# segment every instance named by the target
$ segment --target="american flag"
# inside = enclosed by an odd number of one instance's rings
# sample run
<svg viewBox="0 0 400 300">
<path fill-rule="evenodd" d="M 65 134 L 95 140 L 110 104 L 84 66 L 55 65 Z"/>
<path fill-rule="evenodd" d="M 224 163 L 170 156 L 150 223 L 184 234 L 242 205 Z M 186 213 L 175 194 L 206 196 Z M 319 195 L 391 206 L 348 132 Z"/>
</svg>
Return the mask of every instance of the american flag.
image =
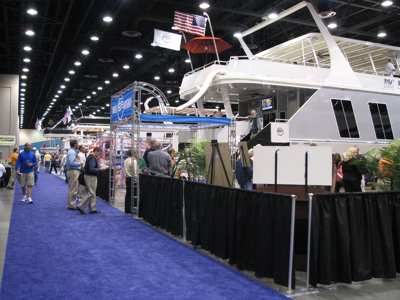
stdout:
<svg viewBox="0 0 400 300">
<path fill-rule="evenodd" d="M 188 14 L 177 11 L 175 11 L 173 29 L 176 30 L 185 32 L 190 33 L 194 35 L 205 36 L 206 26 L 207 20 L 205 17 L 197 15 Z"/>
</svg>

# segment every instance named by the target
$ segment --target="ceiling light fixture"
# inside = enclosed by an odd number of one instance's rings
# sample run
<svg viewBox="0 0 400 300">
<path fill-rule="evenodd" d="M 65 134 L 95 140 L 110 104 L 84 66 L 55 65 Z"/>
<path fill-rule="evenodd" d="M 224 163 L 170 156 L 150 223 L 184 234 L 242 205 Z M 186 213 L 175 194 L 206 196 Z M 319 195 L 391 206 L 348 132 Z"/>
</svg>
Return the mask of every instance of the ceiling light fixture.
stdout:
<svg viewBox="0 0 400 300">
<path fill-rule="evenodd" d="M 118 78 L 119 76 L 119 74 L 118 73 L 114 73 L 111 75 L 115 78 Z"/>
<path fill-rule="evenodd" d="M 70 82 L 70 78 L 66 77 L 64 79 L 65 82 Z"/>
<path fill-rule="evenodd" d="M 23 82 L 22 81 L 21 86 L 26 86 L 26 84 L 27 83 Z"/>
<path fill-rule="evenodd" d="M 275 12 L 271 12 L 268 16 L 269 19 L 276 19 L 280 16 Z"/>
<path fill-rule="evenodd" d="M 29 29 L 25 31 L 25 35 L 26 35 L 31 37 L 35 35 L 35 32 L 33 30 Z"/>
<path fill-rule="evenodd" d="M 85 103 L 88 101 L 85 99 L 83 99 L 82 102 Z"/>
<path fill-rule="evenodd" d="M 210 6 L 211 5 L 207 2 L 202 2 L 201 4 L 200 2 L 199 8 L 203 10 L 207 10 Z"/>
<path fill-rule="evenodd" d="M 68 74 L 73 75 L 75 74 L 75 71 L 74 70 L 70 70 L 69 69 Z"/>
<path fill-rule="evenodd" d="M 169 67 L 168 72 L 172 74 L 173 73 L 175 73 L 175 69 L 174 68 L 170 68 Z"/>
<path fill-rule="evenodd" d="M 108 85 L 109 83 L 110 85 L 110 81 L 109 80 L 105 80 L 104 83 Z"/>
<path fill-rule="evenodd" d="M 34 16 L 38 14 L 38 11 L 34 8 L 30 7 L 32 8 L 28 8 L 26 12 L 28 14 L 32 16 Z"/>
<path fill-rule="evenodd" d="M 110 104 L 108 103 L 107 102 L 106 107 L 110 107 Z"/>
<path fill-rule="evenodd" d="M 28 68 L 24 68 L 21 70 L 25 73 L 28 73 L 29 71 L 29 69 Z"/>
<path fill-rule="evenodd" d="M 143 58 L 143 55 L 139 53 L 138 52 L 135 56 L 135 59 L 139 60 Z"/>
<path fill-rule="evenodd" d="M 24 88 L 22 88 L 21 91 L 24 92 L 27 90 Z"/>
<path fill-rule="evenodd" d="M 27 75 L 21 75 L 21 79 L 25 80 L 26 78 L 27 80 Z"/>
<path fill-rule="evenodd" d="M 58 98 L 59 98 L 59 95 L 56 95 L 53 97 Z"/>
<path fill-rule="evenodd" d="M 388 34 L 384 31 L 380 31 L 379 33 L 378 31 L 377 37 L 380 38 L 385 38 L 387 35 Z"/>
<path fill-rule="evenodd" d="M 74 65 L 79 67 L 80 66 L 83 64 L 79 61 L 75 61 L 74 64 Z"/>
<path fill-rule="evenodd" d="M 65 89 L 67 87 L 64 85 L 60 85 L 61 90 L 62 89 Z"/>
<path fill-rule="evenodd" d="M 384 7 L 389 7 L 393 5 L 393 1 L 387 0 L 386 1 L 382 1 L 381 6 Z"/>
<path fill-rule="evenodd" d="M 102 18 L 103 22 L 107 23 L 111 23 L 113 20 L 113 18 L 111 16 L 107 15 Z"/>
<path fill-rule="evenodd" d="M 124 64 L 126 65 L 123 65 L 123 69 L 128 70 L 130 69 L 130 66 L 128 64 Z"/>
<path fill-rule="evenodd" d="M 32 61 L 28 58 L 24 58 L 23 61 L 25 63 L 29 63 Z"/>
<path fill-rule="evenodd" d="M 160 76 L 154 76 L 154 80 L 159 81 L 160 80 Z"/>
<path fill-rule="evenodd" d="M 85 97 L 88 99 L 91 99 L 91 96 L 89 95 Z"/>
<path fill-rule="evenodd" d="M 64 92 L 62 90 L 58 90 L 57 92 L 58 94 L 62 94 Z"/>
<path fill-rule="evenodd" d="M 31 50 L 33 49 L 29 46 L 27 45 L 23 47 L 23 50 L 27 52 L 33 51 Z"/>
<path fill-rule="evenodd" d="M 86 56 L 90 54 L 90 51 L 87 49 L 83 49 L 81 52 L 82 55 Z"/>
<path fill-rule="evenodd" d="M 96 35 L 92 35 L 90 38 L 90 40 L 95 42 L 99 41 L 99 37 Z"/>
<path fill-rule="evenodd" d="M 98 93 L 96 91 L 92 91 L 92 94 L 95 95 Z"/>
<path fill-rule="evenodd" d="M 329 29 L 336 29 L 338 26 L 336 22 L 331 22 L 327 25 Z"/>
<path fill-rule="evenodd" d="M 172 94 L 172 90 L 167 90 L 167 94 Z"/>
<path fill-rule="evenodd" d="M 99 90 L 103 90 L 103 87 L 102 86 L 98 86 L 97 89 Z"/>
</svg>

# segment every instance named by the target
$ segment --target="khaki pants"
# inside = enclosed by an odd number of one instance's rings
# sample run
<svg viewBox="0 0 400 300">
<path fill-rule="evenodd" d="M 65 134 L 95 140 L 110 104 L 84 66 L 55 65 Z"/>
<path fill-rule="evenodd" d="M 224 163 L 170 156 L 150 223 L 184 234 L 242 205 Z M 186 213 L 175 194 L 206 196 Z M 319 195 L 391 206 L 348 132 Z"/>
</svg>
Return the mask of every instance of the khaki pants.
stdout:
<svg viewBox="0 0 400 300">
<path fill-rule="evenodd" d="M 89 210 L 92 211 L 96 211 L 96 198 L 97 180 L 97 176 L 85 175 L 84 174 L 85 185 L 86 183 L 85 189 L 82 189 L 82 193 L 80 196 L 80 203 L 79 207 L 84 210 L 88 204 L 89 206 Z"/>
<path fill-rule="evenodd" d="M 68 202 L 67 204 L 68 208 L 75 208 L 75 201 L 78 194 L 79 181 L 78 180 L 80 172 L 79 170 L 68 170 L 67 173 L 69 190 L 68 195 Z"/>
<path fill-rule="evenodd" d="M 9 188 L 13 188 L 14 186 L 16 175 L 16 170 L 15 166 L 12 166 L 11 169 L 11 173 L 7 187 Z"/>
</svg>

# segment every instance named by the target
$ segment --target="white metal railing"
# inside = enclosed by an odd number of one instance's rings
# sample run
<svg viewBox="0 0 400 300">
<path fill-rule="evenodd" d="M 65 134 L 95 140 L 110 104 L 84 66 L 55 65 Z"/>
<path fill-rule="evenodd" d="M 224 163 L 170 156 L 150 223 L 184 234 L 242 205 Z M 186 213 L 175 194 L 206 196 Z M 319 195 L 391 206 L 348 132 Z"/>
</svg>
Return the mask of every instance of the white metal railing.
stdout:
<svg viewBox="0 0 400 300">
<path fill-rule="evenodd" d="M 226 61 L 213 61 L 211 62 L 206 64 L 191 71 L 185 74 L 184 77 L 186 77 L 190 75 L 205 69 L 208 67 L 215 65 L 226 65 L 230 62 Z"/>
</svg>

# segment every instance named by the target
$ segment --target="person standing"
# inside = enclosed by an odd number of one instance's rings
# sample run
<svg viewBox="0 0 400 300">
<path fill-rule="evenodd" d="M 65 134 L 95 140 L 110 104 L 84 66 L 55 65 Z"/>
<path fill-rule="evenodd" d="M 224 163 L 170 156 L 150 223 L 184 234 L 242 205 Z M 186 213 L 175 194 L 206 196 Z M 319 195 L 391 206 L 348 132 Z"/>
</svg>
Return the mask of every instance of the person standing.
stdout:
<svg viewBox="0 0 400 300">
<path fill-rule="evenodd" d="M 154 145 L 154 150 L 148 153 L 147 158 L 148 162 L 148 166 L 149 168 L 151 173 L 155 175 L 159 175 L 170 176 L 172 172 L 172 160 L 169 154 L 161 149 L 161 145 L 159 142 L 155 142 Z"/>
<path fill-rule="evenodd" d="M 24 202 L 33 203 L 32 196 L 32 189 L 34 185 L 34 169 L 37 164 L 35 155 L 31 149 L 31 144 L 27 143 L 24 146 L 24 150 L 19 154 L 18 159 L 16 165 L 16 170 L 20 177 L 20 183 L 23 188 L 24 192 L 24 198 L 21 200 Z"/>
<path fill-rule="evenodd" d="M 48 173 L 50 169 L 50 167 L 52 157 L 50 153 L 46 152 L 44 156 L 44 163 L 45 169 Z"/>
<path fill-rule="evenodd" d="M 51 160 L 51 163 L 50 172 L 48 173 L 52 174 L 52 170 L 54 169 L 56 175 L 58 173 L 57 169 L 59 162 L 59 157 L 58 153 L 53 153 Z"/>
<path fill-rule="evenodd" d="M 12 153 L 9 158 L 9 164 L 11 168 L 11 174 L 7 187 L 9 189 L 13 189 L 14 187 L 15 180 L 16 176 L 16 163 L 18 159 L 18 148 L 14 148 Z"/>
<path fill-rule="evenodd" d="M 84 175 L 85 187 L 82 191 L 82 194 L 80 196 L 80 203 L 77 208 L 81 214 L 86 214 L 85 210 L 88 205 L 91 214 L 98 213 L 96 206 L 96 200 L 97 178 L 100 170 L 98 161 L 99 157 L 100 159 L 101 151 L 99 147 L 95 147 L 92 153 L 87 157 L 84 169 Z"/>
<path fill-rule="evenodd" d="M 3 188 L 5 185 L 5 181 L 4 181 L 6 174 L 6 169 L 2 163 L 0 161 L 0 188 Z"/>
<path fill-rule="evenodd" d="M 250 191 L 253 190 L 253 185 L 252 181 L 253 177 L 253 168 L 252 163 L 253 151 L 249 150 L 248 154 L 250 162 L 250 166 L 244 166 L 243 163 L 243 159 L 239 156 L 237 160 L 236 161 L 236 166 L 235 173 L 237 181 L 241 189 L 248 190 Z"/>
<path fill-rule="evenodd" d="M 388 59 L 388 60 L 385 66 L 385 75 L 391 77 L 393 77 L 395 73 L 396 68 L 395 68 L 394 64 L 393 64 L 391 59 Z"/>
<path fill-rule="evenodd" d="M 362 192 L 361 184 L 362 180 L 362 175 L 365 173 L 361 157 L 359 155 L 359 149 L 356 147 L 350 147 L 343 155 L 342 169 L 343 175 L 343 185 L 346 192 Z"/>
<path fill-rule="evenodd" d="M 79 181 L 78 182 L 81 166 L 80 162 L 77 154 L 78 144 L 76 140 L 70 140 L 70 149 L 68 150 L 66 163 L 68 183 L 69 189 L 68 194 L 67 205 L 67 209 L 72 210 L 76 209 L 75 203 L 78 195 Z"/>
<path fill-rule="evenodd" d="M 126 185 L 125 206 L 125 213 L 132 213 L 131 205 L 132 187 L 132 180 L 134 180 L 138 173 L 138 168 L 137 157 L 132 150 L 128 150 L 130 151 L 127 151 L 127 158 L 124 162 L 125 175 L 126 179 Z M 134 203 L 134 206 L 136 206 L 136 203 Z"/>
<path fill-rule="evenodd" d="M 85 165 L 86 161 L 86 150 L 84 146 L 82 145 L 80 145 L 78 149 L 79 149 L 78 155 L 80 162 L 82 166 L 82 169 Z"/>
</svg>

